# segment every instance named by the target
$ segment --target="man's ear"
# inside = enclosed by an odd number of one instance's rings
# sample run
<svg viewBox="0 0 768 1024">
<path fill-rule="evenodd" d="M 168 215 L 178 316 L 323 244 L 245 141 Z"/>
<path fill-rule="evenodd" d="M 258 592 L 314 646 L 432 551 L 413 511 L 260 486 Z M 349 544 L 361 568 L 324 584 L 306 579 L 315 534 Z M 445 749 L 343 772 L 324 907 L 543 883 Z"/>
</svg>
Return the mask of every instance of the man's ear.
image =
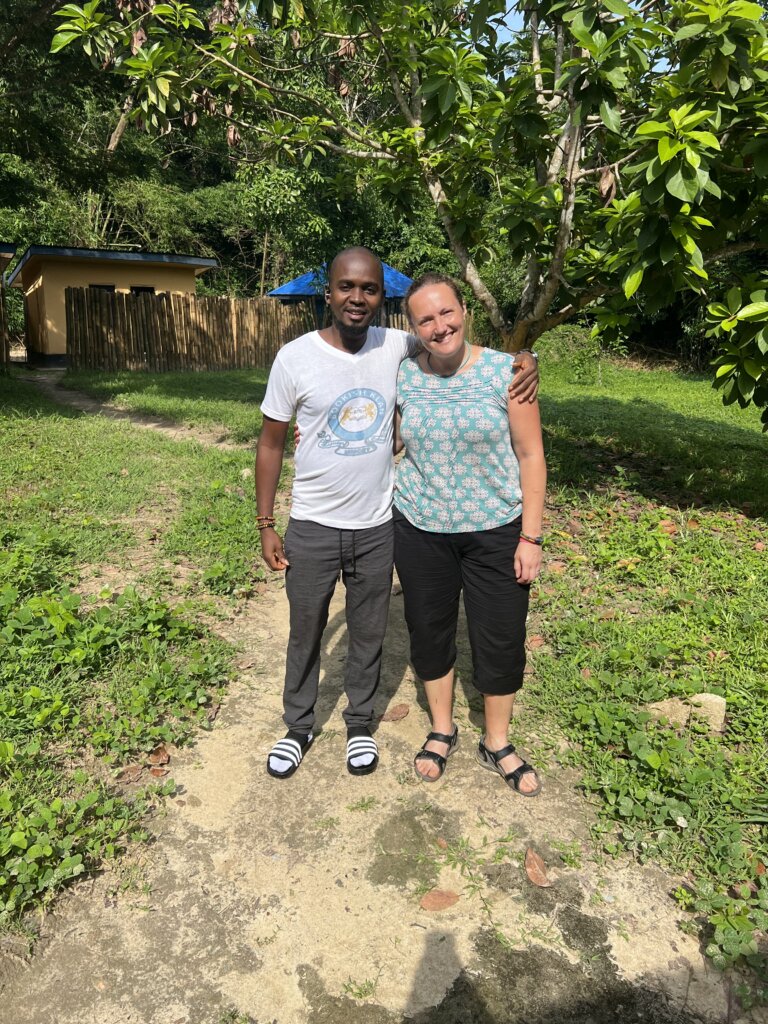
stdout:
<svg viewBox="0 0 768 1024">
<path fill-rule="evenodd" d="M 325 302 L 326 304 L 330 304 L 330 288 L 326 287 L 324 292 Z"/>
</svg>

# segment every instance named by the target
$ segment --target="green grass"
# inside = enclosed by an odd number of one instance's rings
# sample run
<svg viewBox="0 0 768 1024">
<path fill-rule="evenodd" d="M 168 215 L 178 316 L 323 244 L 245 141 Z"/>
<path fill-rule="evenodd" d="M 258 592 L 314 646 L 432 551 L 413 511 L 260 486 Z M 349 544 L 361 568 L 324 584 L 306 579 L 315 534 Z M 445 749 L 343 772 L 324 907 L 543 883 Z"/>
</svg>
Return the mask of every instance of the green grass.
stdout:
<svg viewBox="0 0 768 1024">
<path fill-rule="evenodd" d="M 755 943 L 768 926 L 768 886 L 759 866 L 768 863 L 768 759 L 764 758 L 768 719 L 768 539 L 768 444 L 755 409 L 725 408 L 707 379 L 665 369 L 643 369 L 604 360 L 599 364 L 559 357 L 555 345 L 544 346 L 542 410 L 550 475 L 547 569 L 534 597 L 534 628 L 547 642 L 533 653 L 536 672 L 526 691 L 526 727 L 545 737 L 566 733 L 572 744 L 565 759 L 577 765 L 598 812 L 600 840 L 609 854 L 624 850 L 665 865 L 680 878 L 677 898 L 703 936 L 716 964 L 753 964 L 751 996 L 758 998 L 761 966 Z M 41 573 L 37 589 L 74 578 L 84 562 L 126 557 L 149 538 L 159 558 L 185 560 L 197 569 L 193 593 L 241 594 L 252 583 L 258 541 L 252 526 L 251 482 L 241 477 L 252 461 L 248 453 L 207 451 L 192 443 L 177 443 L 118 424 L 62 413 L 19 385 L 0 384 L 5 444 L 0 454 L 0 477 L 6 534 L 20 542 L 30 530 L 40 538 L 16 557 L 16 575 Z M 253 407 L 263 375 L 230 374 L 81 376 L 70 382 L 111 400 L 122 394 L 141 402 L 141 411 L 190 423 L 217 423 L 236 436 L 253 437 L 259 415 Z M 677 730 L 648 716 L 649 702 L 704 692 L 720 693 L 728 704 L 726 733 L 713 736 L 694 723 Z"/>
<path fill-rule="evenodd" d="M 67 373 L 62 382 L 64 387 L 82 391 L 98 399 L 132 412 L 164 418 L 185 426 L 225 426 L 231 440 L 247 443 L 257 437 L 261 427 L 260 403 L 263 398 L 268 374 L 266 370 L 249 370 L 212 373 L 180 373 L 148 374 L 117 372 L 111 374 L 87 372 Z"/>
<path fill-rule="evenodd" d="M 5 442 L 0 450 L 0 871 L 0 929 L 17 926 L 25 912 L 50 900 L 63 885 L 120 851 L 131 836 L 142 836 L 142 819 L 155 798 L 173 784 L 153 780 L 146 755 L 160 743 L 184 743 L 207 722 L 207 710 L 228 678 L 228 648 L 195 622 L 193 606 L 174 611 L 164 600 L 128 588 L 116 593 L 105 590 L 90 602 L 71 589 L 92 563 L 136 569 L 136 551 L 144 555 L 148 577 L 156 559 L 194 558 L 198 573 L 192 595 L 232 589 L 238 581 L 252 579 L 254 534 L 250 505 L 240 474 L 252 462 L 247 453 L 216 453 L 190 443 L 180 444 L 112 422 L 65 412 L 17 378 L 0 378 L 0 427 Z M 115 782 L 114 770 L 127 763 L 141 767 L 140 790 L 125 790 Z M 190 509 L 202 525 L 190 529 Z M 234 535 L 238 546 L 236 558 L 229 558 Z M 232 574 L 221 582 L 222 564 Z"/>
</svg>

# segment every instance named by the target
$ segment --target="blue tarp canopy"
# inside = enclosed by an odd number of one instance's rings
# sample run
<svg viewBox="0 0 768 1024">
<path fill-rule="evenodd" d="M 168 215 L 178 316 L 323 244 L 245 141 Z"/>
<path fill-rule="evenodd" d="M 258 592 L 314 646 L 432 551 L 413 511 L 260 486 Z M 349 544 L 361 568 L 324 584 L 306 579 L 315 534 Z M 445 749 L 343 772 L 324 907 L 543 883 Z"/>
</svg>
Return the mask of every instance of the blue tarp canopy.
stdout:
<svg viewBox="0 0 768 1024">
<path fill-rule="evenodd" d="M 327 263 L 320 268 L 306 273 L 288 282 L 269 292 L 270 296 L 286 299 L 292 298 L 297 299 L 323 295 L 325 288 Z M 383 262 L 385 298 L 390 299 L 403 297 L 411 283 L 411 279 Z"/>
</svg>

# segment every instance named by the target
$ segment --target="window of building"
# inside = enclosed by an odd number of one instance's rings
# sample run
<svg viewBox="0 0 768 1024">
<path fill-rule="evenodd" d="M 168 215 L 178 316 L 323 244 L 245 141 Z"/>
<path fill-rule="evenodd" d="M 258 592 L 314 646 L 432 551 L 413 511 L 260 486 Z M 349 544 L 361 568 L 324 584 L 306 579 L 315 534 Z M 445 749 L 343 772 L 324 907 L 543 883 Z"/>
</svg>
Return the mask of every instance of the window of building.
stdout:
<svg viewBox="0 0 768 1024">
<path fill-rule="evenodd" d="M 130 289 L 131 294 L 134 295 L 148 294 L 153 295 L 155 294 L 155 288 L 151 286 L 131 286 Z"/>
<path fill-rule="evenodd" d="M 93 284 L 93 283 L 88 286 L 90 289 L 101 290 L 106 291 L 110 293 L 115 293 L 115 284 L 102 284 L 104 283 Z"/>
</svg>

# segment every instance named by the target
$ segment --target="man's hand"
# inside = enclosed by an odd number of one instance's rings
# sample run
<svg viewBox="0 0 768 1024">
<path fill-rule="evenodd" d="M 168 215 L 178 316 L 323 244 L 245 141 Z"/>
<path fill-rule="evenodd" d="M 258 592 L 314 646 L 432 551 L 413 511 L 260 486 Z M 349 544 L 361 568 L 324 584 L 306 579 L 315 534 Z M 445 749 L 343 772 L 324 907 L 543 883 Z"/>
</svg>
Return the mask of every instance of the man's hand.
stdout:
<svg viewBox="0 0 768 1024">
<path fill-rule="evenodd" d="M 527 402 L 532 403 L 536 400 L 539 386 L 539 376 L 537 359 L 529 352 L 519 352 L 514 355 L 515 374 L 509 388 L 510 397 L 521 403 Z"/>
<path fill-rule="evenodd" d="M 261 530 L 261 542 L 263 558 L 270 569 L 277 571 L 283 571 L 290 565 L 285 555 L 282 539 L 273 528 L 266 528 Z"/>
</svg>

